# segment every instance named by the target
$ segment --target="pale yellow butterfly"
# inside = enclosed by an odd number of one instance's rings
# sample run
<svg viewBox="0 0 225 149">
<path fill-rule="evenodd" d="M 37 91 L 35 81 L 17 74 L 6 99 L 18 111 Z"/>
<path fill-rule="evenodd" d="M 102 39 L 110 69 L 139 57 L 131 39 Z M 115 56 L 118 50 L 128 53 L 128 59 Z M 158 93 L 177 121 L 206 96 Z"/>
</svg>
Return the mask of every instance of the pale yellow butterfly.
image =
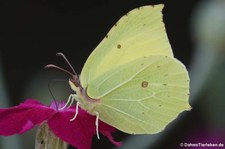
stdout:
<svg viewBox="0 0 225 149">
<path fill-rule="evenodd" d="M 162 13 L 163 5 L 162 5 L 144 6 L 130 11 L 117 22 L 102 41 L 91 54 L 84 65 L 80 76 L 79 77 L 73 69 L 74 74 L 69 73 L 73 76 L 69 82 L 72 89 L 77 93 L 70 96 L 68 103 L 73 99 L 77 101 L 77 107 L 79 106 L 93 115 L 97 115 L 96 125 L 98 128 L 98 118 L 103 121 L 124 132 L 131 134 L 150 134 L 160 132 L 166 125 L 177 117 L 182 111 L 190 109 L 189 100 L 189 78 L 188 73 L 184 65 L 179 61 L 173 57 L 173 53 L 166 33 L 162 17 Z M 60 53 L 59 55 L 67 59 Z M 52 65 L 48 67 L 58 67 Z M 76 110 L 76 114 L 73 121 L 78 113 Z"/>
</svg>

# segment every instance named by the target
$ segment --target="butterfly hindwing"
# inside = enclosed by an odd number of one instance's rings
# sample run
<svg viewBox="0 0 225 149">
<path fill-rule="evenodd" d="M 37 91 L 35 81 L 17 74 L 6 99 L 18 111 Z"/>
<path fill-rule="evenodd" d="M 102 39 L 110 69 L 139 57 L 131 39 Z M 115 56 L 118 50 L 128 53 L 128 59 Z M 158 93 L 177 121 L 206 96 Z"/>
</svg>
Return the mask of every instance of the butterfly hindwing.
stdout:
<svg viewBox="0 0 225 149">
<path fill-rule="evenodd" d="M 140 134 L 145 133 L 153 133 L 161 131 L 168 123 L 177 117 L 179 113 L 190 108 L 188 103 L 189 89 L 189 78 L 185 66 L 177 60 L 173 58 L 162 56 L 151 56 L 140 58 L 116 69 L 109 71 L 95 80 L 88 88 L 88 94 L 96 99 L 100 99 L 100 103 L 95 107 L 95 111 L 99 112 L 101 120 L 127 133 L 136 133 Z"/>
</svg>

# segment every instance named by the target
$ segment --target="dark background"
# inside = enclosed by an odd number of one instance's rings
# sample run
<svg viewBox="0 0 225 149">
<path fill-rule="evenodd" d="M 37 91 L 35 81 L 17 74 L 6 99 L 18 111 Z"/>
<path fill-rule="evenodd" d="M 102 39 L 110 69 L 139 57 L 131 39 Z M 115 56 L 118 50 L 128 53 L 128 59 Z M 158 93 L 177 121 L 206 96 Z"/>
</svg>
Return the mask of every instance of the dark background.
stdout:
<svg viewBox="0 0 225 149">
<path fill-rule="evenodd" d="M 192 13 L 199 0 L 189 0 L 185 1 L 175 0 L 169 0 L 167 1 L 159 0 L 92 0 L 88 1 L 76 0 L 0 0 L 0 58 L 2 59 L 3 69 L 10 98 L 13 99 L 12 105 L 16 105 L 25 98 L 23 94 L 23 87 L 38 71 L 42 71 L 47 74 L 47 71 L 55 72 L 52 70 L 44 70 L 43 68 L 46 64 L 53 63 L 57 64 L 63 67 L 68 67 L 63 61 L 54 55 L 59 51 L 64 53 L 70 61 L 79 74 L 88 56 L 100 42 L 109 30 L 116 22 L 120 18 L 129 11 L 135 8 L 145 5 L 164 3 L 165 7 L 163 11 L 165 24 L 168 35 L 175 57 L 184 63 L 188 68 L 193 50 L 193 43 L 190 36 L 190 20 Z M 198 116 L 199 112 L 194 109 L 186 115 L 184 119 L 175 130 L 168 132 L 160 141 L 156 143 L 154 149 L 161 148 L 174 148 L 178 145 L 183 134 L 196 125 L 201 120 Z M 93 148 L 100 148 L 100 146 L 112 146 L 106 139 L 102 137 L 100 142 L 94 138 Z M 115 136 L 117 140 L 122 140 L 128 136 L 121 132 L 117 132 Z"/>
</svg>

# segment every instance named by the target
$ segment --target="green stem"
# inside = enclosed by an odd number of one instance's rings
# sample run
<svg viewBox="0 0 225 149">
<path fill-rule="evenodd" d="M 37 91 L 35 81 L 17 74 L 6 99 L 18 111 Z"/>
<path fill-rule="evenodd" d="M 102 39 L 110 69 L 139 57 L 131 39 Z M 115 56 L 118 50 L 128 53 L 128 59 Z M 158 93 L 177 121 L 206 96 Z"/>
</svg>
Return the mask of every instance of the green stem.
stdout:
<svg viewBox="0 0 225 149">
<path fill-rule="evenodd" d="M 42 123 L 44 124 L 41 124 L 37 131 L 35 141 L 35 149 L 67 149 L 68 147 L 68 143 L 65 142 L 61 140 L 61 139 L 54 135 L 55 134 L 51 131 L 46 123 Z"/>
</svg>

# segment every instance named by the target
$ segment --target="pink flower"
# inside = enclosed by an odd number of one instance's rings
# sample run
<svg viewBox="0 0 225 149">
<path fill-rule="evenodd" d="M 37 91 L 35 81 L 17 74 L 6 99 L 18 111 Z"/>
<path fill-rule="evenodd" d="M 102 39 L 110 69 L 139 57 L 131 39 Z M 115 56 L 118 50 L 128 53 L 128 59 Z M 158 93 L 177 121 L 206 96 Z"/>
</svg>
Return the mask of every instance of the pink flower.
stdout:
<svg viewBox="0 0 225 149">
<path fill-rule="evenodd" d="M 79 113 L 74 121 L 69 120 L 74 116 L 75 112 L 75 107 L 73 106 L 69 108 L 62 110 L 56 110 L 56 104 L 53 102 L 50 106 L 46 106 L 36 100 L 29 99 L 17 106 L 9 108 L 4 109 L 0 109 L 0 135 L 7 136 L 17 134 L 21 134 L 31 129 L 35 126 L 40 124 L 45 121 L 54 134 L 64 141 L 79 149 L 90 149 L 92 142 L 92 137 L 96 134 L 95 121 L 95 116 L 92 116 L 85 111 L 79 108 Z M 116 129 L 101 121 L 99 121 L 99 132 L 107 137 L 111 142 L 117 146 L 121 146 L 121 143 L 114 140 L 111 134 Z M 57 102 L 58 108 L 63 107 L 64 103 Z"/>
</svg>

